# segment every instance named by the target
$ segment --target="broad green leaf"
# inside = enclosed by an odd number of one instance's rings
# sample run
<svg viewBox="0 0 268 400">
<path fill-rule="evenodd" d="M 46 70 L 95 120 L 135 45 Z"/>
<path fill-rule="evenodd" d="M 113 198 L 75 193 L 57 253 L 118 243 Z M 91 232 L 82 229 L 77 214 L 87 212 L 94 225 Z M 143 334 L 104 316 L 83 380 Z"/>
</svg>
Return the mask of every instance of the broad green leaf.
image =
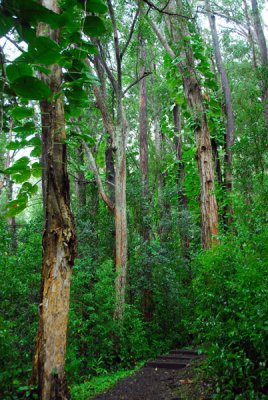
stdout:
<svg viewBox="0 0 268 400">
<path fill-rule="evenodd" d="M 93 12 L 103 14 L 107 12 L 108 10 L 108 9 L 105 3 L 99 0 L 78 0 L 78 3 L 82 9 L 88 12 Z"/>
<path fill-rule="evenodd" d="M 18 106 L 14 108 L 10 111 L 10 115 L 16 120 L 19 120 L 30 117 L 34 115 L 34 110 L 33 108 L 25 107 L 20 107 Z"/>
<path fill-rule="evenodd" d="M 40 22 L 44 22 L 48 24 L 53 28 L 56 28 L 60 26 L 60 15 L 55 13 L 37 2 L 33 0 L 4 0 L 3 3 L 4 7 L 17 16 L 20 23 L 25 26 L 33 25 L 36 26 Z"/>
<path fill-rule="evenodd" d="M 49 87 L 45 83 L 34 77 L 26 76 L 27 77 L 22 77 L 15 80 L 12 85 L 14 89 L 18 95 L 25 99 L 32 100 L 40 100 L 49 98 L 51 95 L 51 91 Z"/>
<path fill-rule="evenodd" d="M 104 23 L 101 18 L 100 18 L 96 16 L 87 16 L 84 21 L 84 33 L 88 36 L 97 37 L 104 33 L 106 29 Z"/>
<path fill-rule="evenodd" d="M 17 79 L 21 77 L 30 76 L 30 78 L 33 74 L 33 72 L 31 66 L 27 64 L 23 63 L 15 63 L 7 66 L 6 71 L 7 76 L 11 83 L 13 82 Z"/>
<path fill-rule="evenodd" d="M 26 142 L 18 141 L 20 140 L 16 140 L 11 142 L 6 146 L 7 150 L 17 150 L 23 147 L 25 143 Z"/>
<path fill-rule="evenodd" d="M 10 175 L 20 172 L 27 168 L 28 164 L 29 164 L 30 160 L 28 157 L 24 156 L 14 162 L 14 164 L 10 167 L 4 170 L 4 173 Z"/>
<path fill-rule="evenodd" d="M 31 170 L 29 166 L 27 166 L 23 169 L 22 169 L 18 172 L 14 174 L 12 174 L 12 180 L 16 182 L 14 183 L 22 183 L 30 179 L 31 175 Z"/>
<path fill-rule="evenodd" d="M 15 200 L 11 202 L 6 206 L 7 210 L 6 214 L 9 218 L 10 217 L 14 216 L 22 212 L 27 206 L 27 202 L 20 202 L 16 200 Z"/>
<path fill-rule="evenodd" d="M 30 197 L 35 194 L 38 190 L 38 185 L 34 184 L 34 186 L 32 183 L 28 182 L 24 182 L 20 190 L 18 198 L 19 197 L 22 195 L 25 195 L 29 197 Z"/>
<path fill-rule="evenodd" d="M 32 175 L 37 178 L 40 177 L 41 177 L 42 173 L 42 165 L 40 163 L 36 162 L 32 164 Z"/>
<path fill-rule="evenodd" d="M 36 130 L 35 123 L 34 125 L 33 121 L 29 121 L 22 125 L 18 125 L 13 128 L 13 131 L 17 133 L 23 133 L 23 135 L 17 135 L 24 138 L 28 136 L 30 134 L 34 133 Z"/>
<path fill-rule="evenodd" d="M 7 16 L 6 16 L 2 14 L 0 18 L 0 37 L 1 37 L 7 34 L 14 24 L 14 22 L 11 17 Z"/>
<path fill-rule="evenodd" d="M 61 58 L 60 49 L 59 45 L 54 41 L 47 37 L 43 37 L 41 36 L 36 38 L 34 42 L 30 43 L 28 51 L 29 55 L 34 63 L 39 64 L 50 65 L 58 62 Z"/>
<path fill-rule="evenodd" d="M 49 75 L 51 72 L 52 71 L 48 68 L 38 65 L 34 65 L 33 67 L 34 69 L 47 75 Z"/>
<path fill-rule="evenodd" d="M 40 157 L 42 152 L 41 144 L 41 140 L 40 142 L 40 145 L 36 145 L 33 150 L 32 150 L 30 154 L 32 158 L 33 157 Z"/>
</svg>

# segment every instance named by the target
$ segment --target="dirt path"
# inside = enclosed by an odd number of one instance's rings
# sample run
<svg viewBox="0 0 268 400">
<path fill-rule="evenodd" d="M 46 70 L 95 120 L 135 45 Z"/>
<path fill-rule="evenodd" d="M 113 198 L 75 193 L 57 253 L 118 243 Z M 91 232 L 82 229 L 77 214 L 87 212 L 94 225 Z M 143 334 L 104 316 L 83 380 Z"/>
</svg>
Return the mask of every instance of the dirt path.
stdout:
<svg viewBox="0 0 268 400">
<path fill-rule="evenodd" d="M 135 374 L 121 380 L 111 389 L 104 393 L 94 397 L 94 400 L 201 400 L 212 399 L 209 393 L 210 385 L 199 376 L 198 368 L 202 362 L 202 358 L 199 358 L 192 361 L 183 368 L 178 370 L 145 366 Z"/>
</svg>

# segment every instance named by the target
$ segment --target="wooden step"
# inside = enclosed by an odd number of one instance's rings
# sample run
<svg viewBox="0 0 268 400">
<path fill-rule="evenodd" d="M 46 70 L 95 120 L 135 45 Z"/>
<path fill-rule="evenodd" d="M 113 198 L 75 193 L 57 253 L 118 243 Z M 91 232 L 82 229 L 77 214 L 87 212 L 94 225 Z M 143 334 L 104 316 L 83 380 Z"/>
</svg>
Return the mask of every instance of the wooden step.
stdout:
<svg viewBox="0 0 268 400">
<path fill-rule="evenodd" d="M 172 349 L 171 354 L 184 355 L 182 356 L 186 355 L 190 357 L 193 357 L 198 356 L 198 352 L 196 350 L 184 349 L 180 349 L 178 350 L 173 350 Z"/>
<path fill-rule="evenodd" d="M 189 355 L 191 356 L 180 354 L 170 354 L 168 355 L 162 355 L 157 358 L 158 359 L 176 360 L 184 362 L 189 362 L 197 356 Z"/>
<path fill-rule="evenodd" d="M 189 364 L 186 362 L 177 361 L 169 360 L 154 360 L 156 361 L 151 361 L 146 364 L 145 366 L 153 368 L 159 368 L 172 369 L 176 370 L 184 368 L 185 366 Z"/>
</svg>

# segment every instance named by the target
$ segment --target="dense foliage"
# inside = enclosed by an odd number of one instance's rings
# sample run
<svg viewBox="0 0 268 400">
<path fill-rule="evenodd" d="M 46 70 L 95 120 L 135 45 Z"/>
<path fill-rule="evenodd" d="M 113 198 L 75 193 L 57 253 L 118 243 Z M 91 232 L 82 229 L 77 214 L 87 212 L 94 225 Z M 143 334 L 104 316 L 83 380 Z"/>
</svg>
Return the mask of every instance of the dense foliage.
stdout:
<svg viewBox="0 0 268 400">
<path fill-rule="evenodd" d="M 164 2 L 157 1 L 153 4 L 119 1 L 113 3 L 114 15 L 108 12 L 111 2 L 62 0 L 60 15 L 49 10 L 37 1 L 3 0 L 0 4 L 0 60 L 1 64 L 0 147 L 0 397 L 6 400 L 36 398 L 30 382 L 38 323 L 42 259 L 44 169 L 42 163 L 42 136 L 44 129 L 40 104 L 51 101 L 51 88 L 45 83 L 52 65 L 59 65 L 63 72 L 61 89 L 56 96 L 62 96 L 64 104 L 71 202 L 78 240 L 77 257 L 72 271 L 66 362 L 65 368 L 74 399 L 85 399 L 124 376 L 147 360 L 178 346 L 196 346 L 207 354 L 203 372 L 213 380 L 215 399 L 267 399 L 268 320 L 267 161 L 267 131 L 265 93 L 267 74 L 257 36 L 252 36 L 256 22 L 248 1 L 206 2 L 223 24 L 218 26 L 221 53 L 230 86 L 235 127 L 231 166 L 226 161 L 226 105 L 206 18 L 206 10 L 197 2 L 181 1 L 173 17 L 163 12 Z M 212 239 L 213 248 L 202 248 L 202 208 L 200 192 L 200 173 L 196 160 L 199 156 L 196 134 L 199 128 L 199 113 L 190 109 L 185 85 L 189 72 L 186 60 L 193 57 L 193 71 L 199 85 L 213 152 L 214 187 L 210 194 L 217 196 L 219 229 Z M 126 158 L 127 267 L 126 294 L 123 318 L 115 318 L 117 293 L 115 283 L 119 274 L 116 262 L 115 173 L 117 158 L 112 136 L 118 134 L 119 115 L 124 116 L 121 128 L 127 125 Z M 139 133 L 141 122 L 141 81 L 146 81 L 146 108 L 148 172 L 142 167 L 141 150 L 145 148 Z M 35 37 L 41 23 L 62 33 L 58 42 L 44 36 Z M 150 20 L 156 24 L 167 43 L 166 47 L 159 43 Z M 119 32 L 120 56 L 118 62 L 113 16 Z M 231 168 L 233 184 L 230 192 L 226 188 L 227 168 Z M 120 113 L 120 79 L 122 84 L 123 114 Z M 140 54 L 146 49 L 145 62 Z M 179 114 L 178 125 L 175 116 L 176 109 Z M 264 4 L 260 0 L 260 15 Z M 168 46 L 175 55 L 171 57 Z"/>
</svg>

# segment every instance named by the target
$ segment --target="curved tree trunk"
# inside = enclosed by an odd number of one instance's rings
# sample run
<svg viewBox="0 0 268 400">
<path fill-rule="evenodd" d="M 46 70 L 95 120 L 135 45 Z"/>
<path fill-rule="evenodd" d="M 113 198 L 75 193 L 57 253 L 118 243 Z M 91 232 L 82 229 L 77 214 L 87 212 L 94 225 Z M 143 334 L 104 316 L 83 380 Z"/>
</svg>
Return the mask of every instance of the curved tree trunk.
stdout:
<svg viewBox="0 0 268 400">
<path fill-rule="evenodd" d="M 64 370 L 66 348 L 70 285 L 71 272 L 76 252 L 76 238 L 74 228 L 73 218 L 70 207 L 69 181 L 67 171 L 67 148 L 64 142 L 66 138 L 63 102 L 62 96 L 54 98 L 61 86 L 61 68 L 57 65 L 52 65 L 50 76 L 42 75 L 42 79 L 50 86 L 52 93 L 52 101 L 41 101 L 43 156 L 43 173 L 45 209 L 45 228 L 43 236 L 43 258 L 41 292 L 41 300 L 39 306 L 39 322 L 36 349 L 33 368 L 33 381 L 38 384 L 39 400 L 64 400 L 70 398 L 66 382 Z M 59 41 L 59 30 L 50 30 L 50 28 L 42 23 L 38 28 L 38 35 L 48 35 L 52 40 Z M 56 0 L 43 0 L 42 4 L 55 12 L 59 12 Z"/>
</svg>

